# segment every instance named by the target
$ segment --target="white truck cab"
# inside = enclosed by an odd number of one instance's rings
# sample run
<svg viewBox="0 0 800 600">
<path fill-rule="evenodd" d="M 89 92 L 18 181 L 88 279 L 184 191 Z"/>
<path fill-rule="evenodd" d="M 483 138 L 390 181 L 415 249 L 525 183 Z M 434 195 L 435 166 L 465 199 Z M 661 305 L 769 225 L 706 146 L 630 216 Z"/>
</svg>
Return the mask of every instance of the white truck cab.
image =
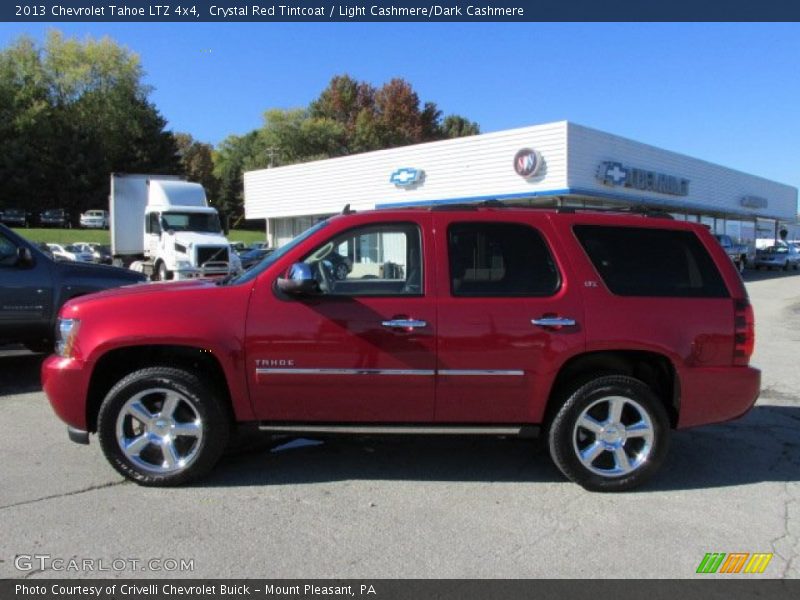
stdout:
<svg viewBox="0 0 800 600">
<path fill-rule="evenodd" d="M 145 272 L 156 280 L 183 279 L 234 274 L 241 270 L 241 262 L 223 233 L 217 210 L 208 205 L 202 185 L 170 176 L 112 174 L 110 195 L 112 252 L 116 260 L 130 263 L 131 268 Z"/>
</svg>

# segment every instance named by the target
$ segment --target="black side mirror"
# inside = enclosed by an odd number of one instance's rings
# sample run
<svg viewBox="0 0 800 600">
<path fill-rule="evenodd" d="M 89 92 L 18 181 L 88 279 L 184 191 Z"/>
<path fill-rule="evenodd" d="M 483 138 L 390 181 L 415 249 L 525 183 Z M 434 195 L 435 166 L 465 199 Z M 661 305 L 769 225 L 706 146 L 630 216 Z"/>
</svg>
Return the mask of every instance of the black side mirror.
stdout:
<svg viewBox="0 0 800 600">
<path fill-rule="evenodd" d="M 277 283 L 278 289 L 286 294 L 295 295 L 311 295 L 320 293 L 320 287 L 313 275 L 310 265 L 303 263 L 296 263 L 289 269 L 288 278 L 278 278 Z"/>
<path fill-rule="evenodd" d="M 33 266 L 34 262 L 32 254 L 30 250 L 27 247 L 21 246 L 17 248 L 17 260 L 16 264 L 20 267 L 27 268 Z"/>
</svg>

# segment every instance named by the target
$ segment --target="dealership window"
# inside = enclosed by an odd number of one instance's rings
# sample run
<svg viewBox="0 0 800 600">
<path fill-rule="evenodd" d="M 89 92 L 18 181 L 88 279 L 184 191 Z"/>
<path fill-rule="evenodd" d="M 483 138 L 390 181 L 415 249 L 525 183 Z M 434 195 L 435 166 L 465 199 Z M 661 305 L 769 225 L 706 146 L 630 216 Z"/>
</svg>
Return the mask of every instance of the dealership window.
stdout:
<svg viewBox="0 0 800 600">
<path fill-rule="evenodd" d="M 530 226 L 513 223 L 453 223 L 448 230 L 448 247 L 452 296 L 477 297 L 540 296 L 552 295 L 559 287 L 559 275 L 550 251 L 540 233 Z"/>
<path fill-rule="evenodd" d="M 304 261 L 312 266 L 323 292 L 330 295 L 350 296 L 421 295 L 423 291 L 421 235 L 416 224 L 400 223 L 385 225 L 360 227 L 340 235 L 317 248 Z"/>
</svg>

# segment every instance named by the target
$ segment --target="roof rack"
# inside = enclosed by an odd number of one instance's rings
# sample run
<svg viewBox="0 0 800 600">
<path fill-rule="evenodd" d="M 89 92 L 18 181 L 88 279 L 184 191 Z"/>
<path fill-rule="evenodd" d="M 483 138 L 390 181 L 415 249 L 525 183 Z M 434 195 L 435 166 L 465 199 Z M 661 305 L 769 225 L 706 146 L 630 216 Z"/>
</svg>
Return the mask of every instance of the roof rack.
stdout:
<svg viewBox="0 0 800 600">
<path fill-rule="evenodd" d="M 634 205 L 635 206 L 613 208 L 609 207 L 557 207 L 556 212 L 563 214 L 574 214 L 579 211 L 607 213 L 629 213 L 654 218 L 675 219 L 672 215 L 664 210 L 640 205 Z"/>
<path fill-rule="evenodd" d="M 479 208 L 519 208 L 512 205 L 507 205 L 496 199 L 490 199 L 474 203 L 463 203 L 441 204 L 433 205 L 429 207 L 429 210 L 434 211 L 465 210 L 476 210 Z"/>
<path fill-rule="evenodd" d="M 435 211 L 477 210 L 481 208 L 500 208 L 534 210 L 545 210 L 554 211 L 561 214 L 574 214 L 578 212 L 621 213 L 635 214 L 648 217 L 656 218 L 673 219 L 672 215 L 662 209 L 640 205 L 613 207 L 587 207 L 565 206 L 559 207 L 555 206 L 530 206 L 506 204 L 496 199 L 491 199 L 474 203 L 459 203 L 432 205 L 428 210 Z"/>
</svg>

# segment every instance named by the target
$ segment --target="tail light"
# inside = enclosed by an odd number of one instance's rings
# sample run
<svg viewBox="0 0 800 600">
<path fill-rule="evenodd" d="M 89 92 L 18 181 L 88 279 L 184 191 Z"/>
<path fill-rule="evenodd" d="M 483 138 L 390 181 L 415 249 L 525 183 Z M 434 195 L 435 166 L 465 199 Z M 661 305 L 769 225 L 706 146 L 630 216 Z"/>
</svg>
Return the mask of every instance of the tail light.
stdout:
<svg viewBox="0 0 800 600">
<path fill-rule="evenodd" d="M 755 338 L 754 327 L 754 315 L 752 307 L 748 299 L 736 299 L 734 302 L 734 342 L 733 365 L 749 365 L 749 361 L 754 349 Z"/>
</svg>

